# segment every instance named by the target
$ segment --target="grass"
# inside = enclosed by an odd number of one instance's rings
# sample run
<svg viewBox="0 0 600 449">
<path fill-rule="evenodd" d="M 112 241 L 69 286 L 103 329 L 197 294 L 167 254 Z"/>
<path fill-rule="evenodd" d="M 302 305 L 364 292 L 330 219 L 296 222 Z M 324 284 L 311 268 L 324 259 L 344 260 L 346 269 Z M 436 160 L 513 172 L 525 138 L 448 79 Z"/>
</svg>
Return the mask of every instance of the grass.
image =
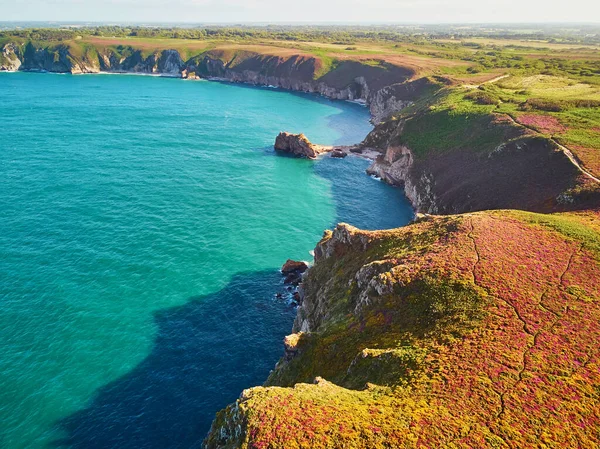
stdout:
<svg viewBox="0 0 600 449">
<path fill-rule="evenodd" d="M 543 215 L 530 213 L 522 211 L 511 211 L 510 214 L 518 217 L 527 222 L 554 230 L 565 237 L 575 240 L 588 250 L 595 255 L 596 259 L 600 262 L 600 235 L 599 228 L 590 226 L 589 222 L 597 219 L 597 213 L 591 212 L 587 213 L 555 214 Z"/>
<path fill-rule="evenodd" d="M 545 138 L 551 138 L 569 148 L 581 162 L 584 167 L 596 176 L 600 176 L 600 87 L 593 84 L 587 84 L 565 77 L 537 75 L 533 76 L 510 76 L 493 83 L 467 86 L 455 85 L 426 96 L 414 105 L 400 112 L 395 119 L 407 120 L 398 144 L 407 145 L 418 158 L 458 149 L 474 152 L 491 151 L 499 145 L 524 135 L 525 130 L 506 120 L 498 120 L 504 116 L 509 116 L 516 122 Z"/>
</svg>

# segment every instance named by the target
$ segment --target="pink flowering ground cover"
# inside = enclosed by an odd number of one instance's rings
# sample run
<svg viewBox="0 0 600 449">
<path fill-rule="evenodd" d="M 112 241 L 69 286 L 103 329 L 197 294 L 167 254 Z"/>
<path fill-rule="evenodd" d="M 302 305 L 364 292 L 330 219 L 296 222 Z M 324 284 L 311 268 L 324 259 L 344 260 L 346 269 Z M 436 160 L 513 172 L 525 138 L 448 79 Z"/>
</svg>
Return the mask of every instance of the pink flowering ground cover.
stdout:
<svg viewBox="0 0 600 449">
<path fill-rule="evenodd" d="M 403 229 L 370 232 L 353 230 L 309 271 L 305 299 L 317 310 L 322 301 L 327 301 L 327 317 L 307 338 L 295 359 L 280 362 L 265 386 L 250 389 L 233 405 L 220 413 L 206 442 L 208 448 L 237 447 L 257 449 L 340 448 L 525 448 L 600 448 L 600 358 L 600 212 L 543 215 L 511 211 L 494 211 L 443 217 L 429 217 Z M 327 234 L 321 244 L 326 246 L 332 234 Z M 371 281 L 358 275 L 367 270 Z M 358 300 L 367 304 L 357 309 Z"/>
<path fill-rule="evenodd" d="M 545 134 L 555 134 L 565 132 L 568 128 L 561 124 L 557 118 L 549 115 L 533 114 L 522 114 L 517 117 L 518 122 L 526 126 L 531 127 Z"/>
</svg>

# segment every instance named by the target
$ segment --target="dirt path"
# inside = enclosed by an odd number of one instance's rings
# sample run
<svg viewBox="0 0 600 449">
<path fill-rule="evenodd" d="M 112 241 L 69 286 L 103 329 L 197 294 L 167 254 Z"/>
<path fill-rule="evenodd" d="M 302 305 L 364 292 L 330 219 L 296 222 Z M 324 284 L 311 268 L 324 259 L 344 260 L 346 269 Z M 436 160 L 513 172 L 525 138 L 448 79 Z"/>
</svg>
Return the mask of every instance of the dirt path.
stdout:
<svg viewBox="0 0 600 449">
<path fill-rule="evenodd" d="M 504 79 L 510 76 L 509 74 L 504 74 L 483 82 L 479 84 L 467 84 L 463 85 L 463 87 L 471 89 L 475 89 L 484 84 L 489 84 L 494 83 L 502 79 Z"/>
</svg>

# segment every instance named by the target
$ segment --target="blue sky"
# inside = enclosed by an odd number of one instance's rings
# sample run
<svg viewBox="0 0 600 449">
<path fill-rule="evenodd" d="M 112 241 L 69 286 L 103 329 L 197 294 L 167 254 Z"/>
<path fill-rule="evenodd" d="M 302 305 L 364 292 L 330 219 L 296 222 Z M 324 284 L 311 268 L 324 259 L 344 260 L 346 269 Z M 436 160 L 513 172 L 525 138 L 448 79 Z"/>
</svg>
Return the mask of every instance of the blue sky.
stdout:
<svg viewBox="0 0 600 449">
<path fill-rule="evenodd" d="M 296 0 L 292 1 L 286 0 L 0 0 L 0 20 L 82 21 L 139 22 L 345 22 L 416 22 L 420 23 L 453 22 L 487 23 L 496 22 L 600 22 L 600 0 Z"/>
</svg>

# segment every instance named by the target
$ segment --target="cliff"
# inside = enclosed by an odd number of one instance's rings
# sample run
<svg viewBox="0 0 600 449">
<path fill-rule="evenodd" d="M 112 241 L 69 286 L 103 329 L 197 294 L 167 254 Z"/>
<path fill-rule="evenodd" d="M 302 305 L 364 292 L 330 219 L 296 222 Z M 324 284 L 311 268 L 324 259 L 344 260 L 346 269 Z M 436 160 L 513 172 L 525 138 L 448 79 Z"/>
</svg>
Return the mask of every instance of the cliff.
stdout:
<svg viewBox="0 0 600 449">
<path fill-rule="evenodd" d="M 478 105 L 465 98 L 463 87 L 443 87 L 403 110 L 393 118 L 377 125 L 361 144 L 361 148 L 378 151 L 380 155 L 367 171 L 391 184 L 404 187 L 407 196 L 417 211 L 425 213 L 448 214 L 493 209 L 518 209 L 539 212 L 577 210 L 600 206 L 600 180 L 583 167 L 576 157 L 551 134 L 525 126 L 518 121 L 519 115 L 511 111 L 512 105 L 502 106 L 509 112 L 502 112 L 497 105 Z M 549 115 L 538 115 L 547 122 Z"/>
<path fill-rule="evenodd" d="M 344 224 L 326 233 L 315 249 L 315 262 L 303 282 L 303 298 L 291 336 L 286 338 L 286 353 L 264 386 L 245 390 L 236 403 L 219 413 L 204 444 L 206 448 L 338 448 L 495 447 L 499 448 L 598 447 L 600 362 L 596 344 L 600 335 L 600 212 L 541 215 L 510 210 L 439 217 L 423 217 L 408 227 L 386 231 L 365 232 Z"/>
<path fill-rule="evenodd" d="M 181 77 L 186 79 L 211 78 L 260 86 L 273 86 L 295 91 L 315 93 L 334 99 L 359 101 L 371 105 L 374 121 L 382 120 L 400 107 L 408 104 L 418 96 L 419 84 L 414 88 L 397 88 L 416 74 L 412 69 L 380 61 L 375 64 L 349 60 L 344 61 L 326 62 L 318 57 L 299 53 L 286 55 L 266 54 L 243 50 L 208 50 L 186 59 L 177 50 L 171 49 L 149 50 L 122 45 L 112 46 L 81 44 L 74 42 L 59 43 L 9 42 L 1 46 L 0 61 L 0 71 L 43 71 L 73 74 L 106 72 L 117 73 L 142 73 Z M 397 86 L 386 90 L 382 90 L 390 86 Z"/>
</svg>

